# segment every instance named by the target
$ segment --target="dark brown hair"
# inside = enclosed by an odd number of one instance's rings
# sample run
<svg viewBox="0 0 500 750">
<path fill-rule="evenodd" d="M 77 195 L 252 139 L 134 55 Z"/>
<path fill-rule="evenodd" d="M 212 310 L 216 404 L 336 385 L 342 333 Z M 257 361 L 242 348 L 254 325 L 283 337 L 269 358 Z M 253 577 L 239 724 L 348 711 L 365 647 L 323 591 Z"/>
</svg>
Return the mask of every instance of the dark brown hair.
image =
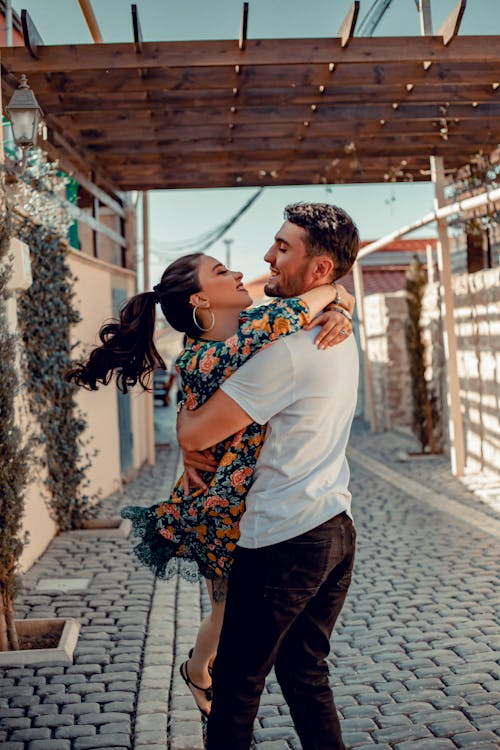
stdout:
<svg viewBox="0 0 500 750">
<path fill-rule="evenodd" d="M 334 279 L 340 278 L 348 273 L 355 261 L 359 248 L 359 236 L 357 228 L 350 216 L 342 209 L 334 205 L 323 203 L 298 203 L 285 206 L 284 215 L 286 220 L 305 229 L 306 235 L 306 251 L 308 255 L 328 254 L 334 261 Z"/>
<path fill-rule="evenodd" d="M 118 388 L 124 393 L 139 382 L 144 389 L 148 390 L 150 375 L 157 368 L 165 369 L 165 364 L 154 344 L 154 333 L 156 316 L 155 306 L 159 302 L 167 322 L 175 329 L 195 338 L 199 332 L 194 323 L 190 296 L 201 289 L 197 270 L 202 253 L 194 253 L 179 258 L 167 267 L 162 276 L 160 283 L 154 287 L 154 291 L 137 294 L 128 301 L 120 312 L 119 319 L 104 324 L 99 331 L 101 345 L 92 350 L 86 361 L 77 364 L 65 374 L 65 379 L 89 390 L 98 390 L 98 384 L 107 385 L 115 373 Z"/>
</svg>

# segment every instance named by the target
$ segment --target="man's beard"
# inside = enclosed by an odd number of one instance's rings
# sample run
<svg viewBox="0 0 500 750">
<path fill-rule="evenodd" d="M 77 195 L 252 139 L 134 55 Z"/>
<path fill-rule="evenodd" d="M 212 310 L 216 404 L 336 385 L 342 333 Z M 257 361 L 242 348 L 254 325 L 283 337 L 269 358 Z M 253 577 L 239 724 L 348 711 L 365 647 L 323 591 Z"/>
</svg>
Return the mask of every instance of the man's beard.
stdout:
<svg viewBox="0 0 500 750">
<path fill-rule="evenodd" d="M 279 281 L 275 284 L 271 281 L 270 281 L 264 285 L 264 293 L 269 297 L 288 298 L 300 295 L 304 291 L 303 286 L 303 281 L 298 279 L 296 284 L 289 279 L 286 285 L 280 285 Z"/>
</svg>

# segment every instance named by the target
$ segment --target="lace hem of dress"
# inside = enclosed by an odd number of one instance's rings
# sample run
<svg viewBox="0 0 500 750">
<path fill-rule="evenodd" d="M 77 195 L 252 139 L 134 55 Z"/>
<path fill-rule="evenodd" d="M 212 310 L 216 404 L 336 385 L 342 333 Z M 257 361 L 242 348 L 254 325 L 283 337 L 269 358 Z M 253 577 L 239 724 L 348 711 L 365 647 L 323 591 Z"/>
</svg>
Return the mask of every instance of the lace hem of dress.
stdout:
<svg viewBox="0 0 500 750">
<path fill-rule="evenodd" d="M 171 542 L 160 535 L 157 528 L 157 517 L 152 509 L 138 506 L 127 506 L 121 510 L 121 517 L 132 521 L 132 534 L 141 540 L 133 549 L 138 560 L 158 578 L 168 580 L 177 575 L 192 583 L 207 579 L 212 580 L 214 601 L 224 601 L 227 587 L 227 578 L 216 574 L 214 570 L 204 562 L 200 554 L 186 543 L 182 544 Z"/>
</svg>

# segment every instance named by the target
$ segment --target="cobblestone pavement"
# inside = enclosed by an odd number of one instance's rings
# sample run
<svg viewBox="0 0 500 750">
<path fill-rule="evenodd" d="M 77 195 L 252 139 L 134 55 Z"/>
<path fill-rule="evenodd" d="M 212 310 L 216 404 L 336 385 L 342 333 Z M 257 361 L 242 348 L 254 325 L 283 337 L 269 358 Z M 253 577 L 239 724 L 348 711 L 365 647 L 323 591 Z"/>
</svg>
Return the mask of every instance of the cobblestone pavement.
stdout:
<svg viewBox="0 0 500 750">
<path fill-rule="evenodd" d="M 377 746 L 385 750 L 452 750 L 474 746 L 475 750 L 500 749 L 498 541 L 493 515 L 442 468 L 429 468 L 419 473 L 414 464 L 393 462 L 386 457 L 400 441 L 392 432 L 372 437 L 358 424 L 353 434 L 352 489 L 358 537 L 358 551 L 352 588 L 332 639 L 331 678 L 347 747 L 365 750 Z M 0 746 L 6 750 L 73 750 L 150 748 L 154 750 L 202 750 L 201 721 L 177 669 L 194 640 L 200 618 L 208 605 L 206 594 L 198 586 L 179 580 L 158 583 L 134 561 L 130 540 L 118 537 L 90 538 L 73 533 L 60 535 L 24 578 L 25 590 L 17 606 L 18 616 L 73 616 L 83 624 L 72 666 L 5 668 L 0 674 Z M 256 750 L 301 750 L 274 675 L 269 676 L 255 728 Z M 160 450 L 156 467 L 145 469 L 123 494 L 105 501 L 106 514 L 132 501 L 146 504 L 164 494 L 175 476 L 176 448 Z M 62 575 L 91 578 L 87 591 L 37 593 L 36 582 L 42 578 Z M 362 453 L 401 474 L 401 487 L 396 487 L 363 465 Z M 430 497 L 423 504 L 405 488 L 407 479 L 437 491 L 435 508 Z M 460 503 L 462 514 L 441 513 L 438 506 L 444 496 Z M 491 528 L 479 528 L 468 522 L 476 518 L 491 519 Z"/>
</svg>

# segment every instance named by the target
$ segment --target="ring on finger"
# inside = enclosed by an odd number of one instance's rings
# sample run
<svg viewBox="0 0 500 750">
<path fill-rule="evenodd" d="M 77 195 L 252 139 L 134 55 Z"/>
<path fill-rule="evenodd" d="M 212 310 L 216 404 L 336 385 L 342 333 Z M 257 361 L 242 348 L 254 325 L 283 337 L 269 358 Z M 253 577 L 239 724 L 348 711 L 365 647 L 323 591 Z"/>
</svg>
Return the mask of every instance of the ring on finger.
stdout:
<svg viewBox="0 0 500 750">
<path fill-rule="evenodd" d="M 340 335 L 345 336 L 347 335 L 347 331 L 345 329 L 341 329 L 340 331 Z"/>
</svg>

